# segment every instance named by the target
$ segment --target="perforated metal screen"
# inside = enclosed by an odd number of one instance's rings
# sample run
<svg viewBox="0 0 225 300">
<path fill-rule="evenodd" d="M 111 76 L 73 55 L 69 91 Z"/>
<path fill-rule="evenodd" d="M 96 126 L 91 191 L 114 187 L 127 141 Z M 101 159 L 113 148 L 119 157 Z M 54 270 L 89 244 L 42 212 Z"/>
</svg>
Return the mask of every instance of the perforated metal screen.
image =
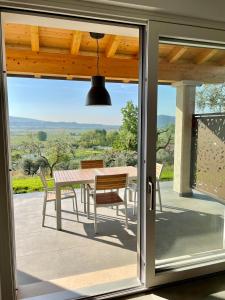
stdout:
<svg viewBox="0 0 225 300">
<path fill-rule="evenodd" d="M 200 191 L 205 192 L 214 196 L 217 198 L 225 201 L 225 113 L 221 114 L 211 114 L 193 115 L 192 136 L 192 149 L 191 172 L 191 186 Z"/>
</svg>

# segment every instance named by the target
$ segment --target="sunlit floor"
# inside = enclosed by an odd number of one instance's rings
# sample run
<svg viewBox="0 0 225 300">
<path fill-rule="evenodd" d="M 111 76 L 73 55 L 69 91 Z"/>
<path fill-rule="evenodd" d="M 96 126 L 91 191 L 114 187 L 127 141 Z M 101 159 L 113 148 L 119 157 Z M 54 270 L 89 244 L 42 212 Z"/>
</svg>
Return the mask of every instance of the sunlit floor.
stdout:
<svg viewBox="0 0 225 300">
<path fill-rule="evenodd" d="M 219 202 L 208 196 L 195 191 L 192 197 L 179 197 L 178 194 L 172 191 L 172 182 L 163 182 L 161 184 L 163 208 L 163 212 L 157 213 L 156 222 L 156 258 L 158 262 L 174 258 L 205 253 L 209 251 L 222 250 L 224 245 L 224 215 L 225 203 Z"/>
<path fill-rule="evenodd" d="M 42 219 L 42 215 L 43 193 L 37 193 L 14 195 L 16 243 L 17 267 L 17 274 L 20 298 L 27 298 L 32 295 L 39 295 L 45 293 L 59 293 L 66 292 L 65 299 L 71 296 L 91 294 L 115 289 L 114 285 L 128 288 L 138 284 L 137 280 L 136 227 L 136 216 L 133 215 L 133 202 L 129 203 L 128 211 L 129 223 L 129 228 L 125 229 L 125 224 L 124 209 L 122 205 L 119 211 L 119 216 L 116 215 L 116 209 L 108 208 L 98 208 L 98 234 L 94 234 L 93 217 L 91 213 L 89 221 L 83 211 L 83 204 L 80 200 L 80 190 L 77 190 L 79 217 L 78 223 L 76 215 L 73 211 L 71 199 L 63 200 L 62 203 L 62 231 L 56 231 L 56 214 L 53 201 L 47 204 L 47 215 L 45 221 L 45 227 L 41 227 Z M 77 293 L 68 294 L 68 291 L 75 290 Z"/>
<path fill-rule="evenodd" d="M 109 290 L 116 287 L 111 283 L 116 282 L 117 288 L 129 287 L 137 285 L 136 276 L 137 272 L 136 235 L 136 217 L 132 213 L 133 203 L 129 202 L 128 210 L 129 216 L 129 229 L 125 229 L 124 218 L 124 209 L 120 210 L 119 216 L 115 215 L 117 210 L 109 208 L 99 209 L 99 233 L 94 235 L 93 215 L 89 221 L 83 213 L 83 205 L 80 201 L 80 195 L 78 189 L 79 223 L 72 209 L 72 200 L 64 200 L 62 205 L 63 213 L 63 231 L 57 231 L 54 204 L 48 203 L 45 227 L 41 227 L 42 213 L 42 193 L 14 195 L 16 243 L 18 285 L 23 288 L 19 298 L 27 298 L 34 294 L 46 293 L 76 291 L 78 295 L 99 292 L 95 287 L 102 285 Z M 192 198 L 179 197 L 172 189 L 172 182 L 161 182 L 161 188 L 163 209 L 161 213 L 157 204 L 156 229 L 156 257 L 158 263 L 177 257 L 215 250 L 223 249 L 224 215 L 224 205 L 207 196 L 195 192 Z"/>
</svg>

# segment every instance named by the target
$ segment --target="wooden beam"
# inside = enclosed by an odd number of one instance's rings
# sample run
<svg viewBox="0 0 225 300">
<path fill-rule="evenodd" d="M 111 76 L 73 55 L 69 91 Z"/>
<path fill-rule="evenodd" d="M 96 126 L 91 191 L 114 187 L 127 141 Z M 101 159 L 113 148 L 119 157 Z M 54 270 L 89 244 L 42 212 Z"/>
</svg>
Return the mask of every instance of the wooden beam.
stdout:
<svg viewBox="0 0 225 300">
<path fill-rule="evenodd" d="M 177 61 L 187 52 L 188 48 L 189 47 L 185 47 L 179 48 L 181 47 L 175 47 L 170 53 L 167 59 L 169 61 L 167 62 L 173 63 Z"/>
<path fill-rule="evenodd" d="M 192 63 L 178 63 L 180 64 L 168 63 L 163 62 L 159 64 L 158 74 L 158 78 L 159 82 L 174 82 L 178 81 L 187 80 L 195 81 L 199 83 L 223 83 L 225 76 L 225 66 L 222 67 L 217 65 L 213 65 L 203 64 L 199 65 Z"/>
<path fill-rule="evenodd" d="M 66 54 L 70 54 L 70 50 L 67 49 L 43 47 L 40 47 L 39 51 L 43 53 L 49 53 Z M 117 54 L 113 56 L 115 57 L 113 58 L 124 59 L 138 59 L 138 56 L 130 54 Z M 30 50 L 30 46 L 20 46 L 11 44 L 7 44 L 6 46 L 8 49 L 21 50 Z M 79 55 L 84 56 L 92 56 L 96 57 L 96 51 L 86 51 L 80 50 L 79 53 Z M 103 53 L 99 53 L 100 58 L 106 55 Z"/>
<path fill-rule="evenodd" d="M 109 58 L 114 56 L 116 52 L 120 42 L 120 36 L 114 35 L 112 35 L 105 50 L 105 55 L 108 59 Z"/>
<path fill-rule="evenodd" d="M 82 32 L 78 31 L 74 31 L 72 37 L 71 45 L 70 49 L 70 53 L 73 55 L 78 55 L 80 47 L 82 36 Z"/>
<path fill-rule="evenodd" d="M 223 57 L 219 60 L 218 64 L 221 66 L 225 66 L 225 57 Z"/>
<path fill-rule="evenodd" d="M 91 56 L 83 56 L 79 55 L 75 56 L 68 54 L 42 53 L 38 53 L 26 50 L 6 49 L 7 67 L 7 73 L 12 74 L 31 75 L 40 74 L 43 76 L 64 77 L 71 76 L 75 78 L 89 78 L 96 73 L 96 58 Z M 220 83 L 224 82 L 225 74 L 225 66 L 203 64 L 199 65 L 191 63 L 182 63 L 176 64 L 163 60 L 159 62 L 158 77 L 159 82 L 172 82 L 184 80 L 193 80 L 204 83 Z M 138 59 L 122 59 L 101 57 L 100 61 L 100 73 L 108 78 L 106 79 L 115 80 L 138 81 Z"/>
<path fill-rule="evenodd" d="M 38 52 L 40 47 L 39 44 L 39 30 L 38 26 L 32 26 L 30 27 L 31 41 L 31 47 L 32 51 L 34 51 Z"/>
<path fill-rule="evenodd" d="M 205 50 L 199 54 L 195 60 L 195 63 L 198 64 L 202 64 L 208 61 L 209 60 L 218 53 L 218 49 L 207 49 Z"/>
<path fill-rule="evenodd" d="M 32 75 L 36 74 L 42 74 L 45 76 L 61 76 L 63 77 L 72 76 L 76 78 L 89 78 L 96 74 L 96 57 L 92 56 L 83 56 L 79 55 L 75 56 L 70 54 L 42 53 L 42 52 L 37 53 L 26 50 L 18 50 L 10 48 L 11 49 L 6 49 L 7 63 L 7 72 L 11 74 L 28 74 Z M 138 72 L 138 59 L 128 59 L 106 58 L 103 55 L 99 61 L 99 67 L 101 75 L 102 75 L 115 80 L 121 80 L 125 79 L 136 80 Z"/>
</svg>

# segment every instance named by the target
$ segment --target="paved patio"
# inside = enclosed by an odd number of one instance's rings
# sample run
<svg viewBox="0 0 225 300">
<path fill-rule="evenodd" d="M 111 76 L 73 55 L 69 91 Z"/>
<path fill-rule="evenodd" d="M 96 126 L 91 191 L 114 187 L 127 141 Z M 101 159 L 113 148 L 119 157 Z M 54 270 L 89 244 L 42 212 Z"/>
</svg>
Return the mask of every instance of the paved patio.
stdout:
<svg viewBox="0 0 225 300">
<path fill-rule="evenodd" d="M 129 230 L 124 227 L 124 211 L 120 210 L 120 215 L 116 217 L 116 210 L 109 208 L 100 209 L 99 220 L 99 234 L 94 235 L 93 219 L 88 220 L 83 213 L 83 205 L 79 201 L 79 213 L 80 219 L 77 223 L 76 216 L 72 211 L 72 205 L 71 200 L 64 200 L 62 205 L 63 213 L 63 231 L 56 231 L 56 223 L 55 212 L 53 203 L 49 203 L 47 208 L 46 227 L 41 226 L 43 193 L 28 194 L 14 195 L 16 241 L 18 280 L 18 285 L 27 287 L 28 294 L 32 294 L 30 288 L 35 288 L 40 294 L 40 288 L 49 290 L 49 285 L 43 287 L 43 282 L 51 283 L 51 287 L 60 286 L 67 290 L 74 289 L 74 281 L 78 290 L 86 289 L 104 283 L 108 288 L 113 281 L 120 282 L 122 288 L 136 285 L 136 229 L 137 225 L 136 218 L 132 213 L 133 202 L 129 202 L 128 208 L 129 224 Z M 172 182 L 161 182 L 163 212 L 157 211 L 156 224 L 157 237 L 156 242 L 156 249 L 157 263 L 179 256 L 190 255 L 213 250 L 223 249 L 224 213 L 224 205 L 207 196 L 195 192 L 192 198 L 182 198 L 172 191 Z M 78 199 L 80 199 L 79 190 L 78 191 Z"/>
</svg>

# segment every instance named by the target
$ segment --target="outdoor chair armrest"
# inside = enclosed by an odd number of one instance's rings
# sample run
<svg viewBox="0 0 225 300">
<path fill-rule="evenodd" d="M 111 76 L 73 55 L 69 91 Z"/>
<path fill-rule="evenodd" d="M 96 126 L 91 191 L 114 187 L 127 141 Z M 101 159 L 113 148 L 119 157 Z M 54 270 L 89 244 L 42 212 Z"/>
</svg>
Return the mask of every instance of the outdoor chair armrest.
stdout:
<svg viewBox="0 0 225 300">
<path fill-rule="evenodd" d="M 75 188 L 72 187 L 74 186 L 65 186 L 64 188 L 67 190 L 71 190 L 74 194 L 75 196 L 76 194 Z M 62 190 L 63 192 L 63 187 Z"/>
<path fill-rule="evenodd" d="M 127 187 L 127 191 L 128 190 L 135 191 L 133 190 L 137 191 L 137 184 L 133 182 L 134 183 L 129 183 Z"/>
<path fill-rule="evenodd" d="M 50 181 L 54 181 L 54 178 L 50 178 L 48 179 L 44 179 L 49 182 Z"/>
</svg>

